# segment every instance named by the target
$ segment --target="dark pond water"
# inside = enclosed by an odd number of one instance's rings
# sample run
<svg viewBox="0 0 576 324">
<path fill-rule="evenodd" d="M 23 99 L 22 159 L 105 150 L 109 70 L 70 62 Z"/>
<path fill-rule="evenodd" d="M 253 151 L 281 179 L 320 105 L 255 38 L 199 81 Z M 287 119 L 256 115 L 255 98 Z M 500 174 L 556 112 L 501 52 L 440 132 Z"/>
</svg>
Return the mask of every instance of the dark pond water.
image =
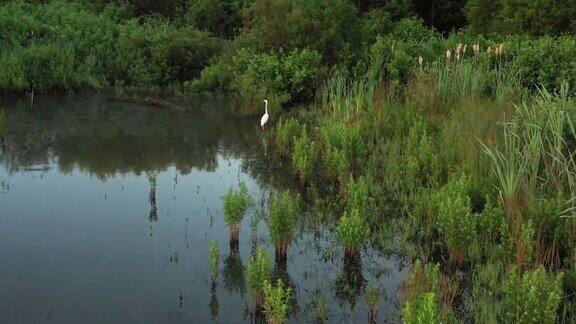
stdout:
<svg viewBox="0 0 576 324">
<path fill-rule="evenodd" d="M 249 298 L 243 283 L 244 267 L 256 244 L 261 244 L 273 255 L 264 215 L 266 200 L 272 191 L 293 184 L 285 169 L 271 165 L 268 145 L 262 140 L 257 118 L 232 117 L 216 104 L 195 103 L 192 111 L 174 112 L 128 104 L 109 103 L 103 95 L 77 95 L 63 98 L 43 98 L 32 111 L 25 101 L 2 101 L 0 107 L 7 113 L 8 127 L 0 158 L 0 323 L 62 322 L 139 322 L 143 323 L 194 322 L 244 323 L 252 320 L 247 311 Z M 327 300 L 330 322 L 367 322 L 368 312 L 364 294 L 367 288 L 374 284 L 381 290 L 379 320 L 396 321 L 398 317 L 396 294 L 403 272 L 403 261 L 368 248 L 362 251 L 361 259 L 345 263 L 331 222 L 312 221 L 302 221 L 295 241 L 291 244 L 287 263 L 274 263 L 274 275 L 285 279 L 293 286 L 296 298 L 291 308 L 289 323 L 315 321 L 317 300 Z M 221 199 L 228 187 L 238 185 L 240 180 L 246 182 L 255 203 L 242 224 L 238 251 L 229 251 L 227 228 L 222 220 Z M 220 272 L 215 290 L 211 285 L 208 259 L 209 240 L 216 240 L 221 252 Z M 314 219 L 310 213 L 303 212 L 302 219 Z"/>
</svg>

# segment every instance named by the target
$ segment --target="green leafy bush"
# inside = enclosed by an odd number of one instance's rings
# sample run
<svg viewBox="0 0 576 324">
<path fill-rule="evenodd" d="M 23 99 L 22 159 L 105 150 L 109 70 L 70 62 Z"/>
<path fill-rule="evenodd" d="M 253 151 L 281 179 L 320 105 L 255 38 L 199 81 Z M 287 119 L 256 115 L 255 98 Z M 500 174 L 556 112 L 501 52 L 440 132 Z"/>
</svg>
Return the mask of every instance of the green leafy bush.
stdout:
<svg viewBox="0 0 576 324">
<path fill-rule="evenodd" d="M 301 130 L 301 126 L 295 118 L 291 117 L 285 119 L 281 117 L 276 126 L 275 138 L 276 144 L 282 155 L 288 156 L 294 144 L 295 138 L 299 136 Z"/>
<path fill-rule="evenodd" d="M 535 323 L 554 323 L 562 295 L 561 287 L 562 275 L 553 275 L 546 272 L 542 267 L 520 274 L 516 270 L 509 271 L 504 281 L 503 286 L 504 295 L 503 306 L 505 311 L 503 321 L 508 322 Z"/>
<path fill-rule="evenodd" d="M 269 258 L 266 252 L 263 248 L 259 247 L 257 250 L 255 255 L 251 256 L 247 264 L 245 282 L 246 280 L 246 286 L 254 299 L 257 305 L 261 304 L 265 291 L 265 286 L 270 277 L 271 266 Z"/>
<path fill-rule="evenodd" d="M 244 182 L 240 182 L 239 190 L 235 191 L 231 188 L 226 192 L 223 201 L 224 220 L 231 232 L 231 239 L 237 240 L 239 228 L 241 222 L 251 202 L 251 198 L 248 192 L 247 186 Z"/>
<path fill-rule="evenodd" d="M 271 197 L 270 204 L 270 211 L 268 219 L 268 225 L 272 242 L 276 245 L 276 257 L 285 257 L 286 255 L 287 249 L 293 237 L 298 214 L 299 196 L 292 194 L 288 189 L 281 194 L 277 194 Z"/>
<path fill-rule="evenodd" d="M 264 303 L 264 309 L 270 323 L 283 323 L 287 316 L 288 309 L 290 300 L 292 297 L 292 290 L 289 286 L 285 286 L 282 280 L 278 279 L 275 285 L 269 284 L 271 283 L 265 280 L 264 287 L 265 298 Z"/>
<path fill-rule="evenodd" d="M 338 239 L 344 246 L 346 254 L 352 254 L 356 253 L 358 248 L 369 238 L 370 230 L 359 209 L 355 208 L 350 211 L 343 214 L 338 223 L 337 231 Z"/>
<path fill-rule="evenodd" d="M 249 104 L 266 99 L 273 100 L 278 104 L 301 102 L 311 99 L 314 95 L 317 81 L 321 74 L 321 55 L 317 52 L 307 49 L 295 49 L 285 53 L 279 52 L 259 53 L 246 49 L 241 49 L 232 57 L 231 72 L 232 77 L 230 87 L 232 91 Z"/>
<path fill-rule="evenodd" d="M 209 249 L 209 263 L 213 279 L 214 278 L 218 275 L 219 259 L 220 255 L 217 243 L 214 239 L 210 242 Z"/>
<path fill-rule="evenodd" d="M 314 142 L 309 138 L 305 128 L 304 128 L 300 137 L 295 139 L 294 146 L 292 157 L 292 164 L 294 168 L 297 172 L 300 177 L 303 181 L 310 179 L 314 166 L 316 160 L 317 150 Z"/>
</svg>

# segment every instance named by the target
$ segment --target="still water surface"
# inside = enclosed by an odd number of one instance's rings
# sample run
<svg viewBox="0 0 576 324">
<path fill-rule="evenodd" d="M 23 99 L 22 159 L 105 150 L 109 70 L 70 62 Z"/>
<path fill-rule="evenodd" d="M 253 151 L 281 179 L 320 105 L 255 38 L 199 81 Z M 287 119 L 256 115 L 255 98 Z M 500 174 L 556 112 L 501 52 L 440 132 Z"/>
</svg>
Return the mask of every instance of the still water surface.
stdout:
<svg viewBox="0 0 576 324">
<path fill-rule="evenodd" d="M 268 162 L 273 153 L 261 138 L 257 120 L 230 116 L 224 107 L 210 103 L 193 103 L 194 109 L 184 112 L 168 111 L 128 104 L 108 103 L 104 95 L 78 95 L 71 97 L 43 98 L 32 111 L 25 101 L 1 101 L 0 106 L 7 113 L 8 131 L 1 149 L 0 164 L 0 323 L 65 322 L 101 323 L 124 322 L 158 323 L 169 322 L 202 323 L 212 321 L 223 323 L 250 323 L 249 296 L 242 281 L 246 263 L 257 244 L 261 244 L 273 255 L 265 219 L 266 200 L 274 190 L 294 186 L 287 171 Z M 379 321 L 398 321 L 397 289 L 406 268 L 396 257 L 365 248 L 360 259 L 345 263 L 331 223 L 308 221 L 301 224 L 289 251 L 287 263 L 274 263 L 274 275 L 287 281 L 294 287 L 295 297 L 288 321 L 292 323 L 311 322 L 316 318 L 318 300 L 327 299 L 329 322 L 367 322 L 368 312 L 364 295 L 368 286 L 376 285 L 380 288 Z M 228 242 L 228 231 L 222 219 L 221 199 L 228 187 L 238 187 L 239 181 L 245 181 L 255 202 L 242 224 L 238 251 L 231 251 Z M 212 239 L 217 241 L 221 255 L 219 276 L 215 287 L 211 286 L 207 247 Z M 305 210 L 302 219 L 313 218 Z"/>
</svg>

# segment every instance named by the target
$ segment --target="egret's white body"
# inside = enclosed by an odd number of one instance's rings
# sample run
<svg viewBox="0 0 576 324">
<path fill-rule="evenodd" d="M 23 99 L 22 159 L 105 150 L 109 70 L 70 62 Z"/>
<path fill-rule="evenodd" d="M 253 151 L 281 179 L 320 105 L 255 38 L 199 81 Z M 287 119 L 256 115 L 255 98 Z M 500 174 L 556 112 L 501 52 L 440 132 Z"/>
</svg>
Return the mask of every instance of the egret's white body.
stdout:
<svg viewBox="0 0 576 324">
<path fill-rule="evenodd" d="M 261 127 L 265 128 L 264 127 L 264 126 L 267 122 L 269 118 L 269 115 L 267 109 L 268 102 L 267 100 L 263 100 L 265 104 L 265 113 L 261 118 Z"/>
</svg>

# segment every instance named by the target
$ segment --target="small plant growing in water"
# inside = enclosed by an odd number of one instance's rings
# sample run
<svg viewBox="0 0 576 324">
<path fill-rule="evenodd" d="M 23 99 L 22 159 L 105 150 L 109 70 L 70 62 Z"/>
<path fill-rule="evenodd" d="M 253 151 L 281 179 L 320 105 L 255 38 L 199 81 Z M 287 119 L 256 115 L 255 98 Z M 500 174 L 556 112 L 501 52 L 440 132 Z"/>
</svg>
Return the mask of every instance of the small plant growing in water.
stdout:
<svg viewBox="0 0 576 324">
<path fill-rule="evenodd" d="M 378 287 L 376 286 L 371 286 L 367 292 L 366 297 L 366 302 L 368 306 L 369 310 L 369 323 L 377 323 L 377 316 L 378 302 L 380 297 L 380 293 Z"/>
<path fill-rule="evenodd" d="M 337 230 L 338 238 L 343 245 L 345 254 L 346 255 L 356 254 L 358 252 L 358 248 L 367 240 L 370 234 L 370 229 L 357 208 L 353 208 L 350 212 L 345 212 L 339 221 Z"/>
<path fill-rule="evenodd" d="M 295 139 L 294 146 L 294 150 L 292 156 L 292 161 L 294 168 L 297 172 L 301 180 L 305 181 L 310 178 L 313 170 L 314 163 L 316 159 L 317 152 L 315 144 L 308 136 L 305 128 L 304 128 L 300 137 Z"/>
<path fill-rule="evenodd" d="M 278 280 L 275 285 L 270 284 L 270 282 L 266 281 L 264 283 L 264 291 L 265 295 L 264 306 L 264 310 L 270 324 L 281 324 L 286 320 L 290 300 L 292 296 L 292 290 L 289 286 L 285 286 L 282 280 Z"/>
<path fill-rule="evenodd" d="M 218 276 L 219 260 L 220 255 L 218 246 L 216 241 L 212 240 L 210 243 L 209 250 L 209 261 L 212 277 L 212 281 L 214 282 Z"/>
<path fill-rule="evenodd" d="M 237 245 L 238 241 L 240 224 L 250 204 L 251 200 L 246 184 L 241 181 L 239 188 L 239 190 L 235 191 L 230 187 L 224 197 L 223 203 L 224 219 L 230 231 L 230 245 Z"/>
<path fill-rule="evenodd" d="M 276 248 L 276 258 L 282 259 L 286 258 L 287 250 L 290 243 L 293 237 L 294 228 L 297 217 L 299 201 L 299 196 L 291 193 L 288 189 L 281 194 L 277 194 L 271 198 L 270 207 L 270 212 L 268 222 L 271 238 Z"/>
<path fill-rule="evenodd" d="M 269 257 L 262 247 L 258 247 L 256 253 L 249 260 L 247 264 L 245 281 L 248 289 L 253 298 L 256 308 L 263 304 L 262 303 L 264 299 L 264 286 L 270 276 L 271 268 Z"/>
</svg>

